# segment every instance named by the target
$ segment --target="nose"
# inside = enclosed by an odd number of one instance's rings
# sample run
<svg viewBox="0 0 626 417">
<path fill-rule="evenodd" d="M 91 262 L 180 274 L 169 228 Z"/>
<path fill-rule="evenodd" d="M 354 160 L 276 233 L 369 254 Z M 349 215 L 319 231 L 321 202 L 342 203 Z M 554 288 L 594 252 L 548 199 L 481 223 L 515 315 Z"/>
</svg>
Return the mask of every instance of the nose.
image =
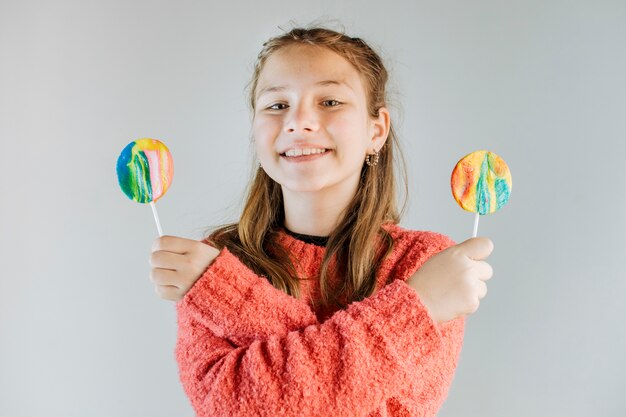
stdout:
<svg viewBox="0 0 626 417">
<path fill-rule="evenodd" d="M 301 104 L 292 106 L 289 116 L 284 125 L 284 133 L 316 132 L 319 128 L 319 123 L 317 115 L 314 109 L 303 103 Z"/>
</svg>

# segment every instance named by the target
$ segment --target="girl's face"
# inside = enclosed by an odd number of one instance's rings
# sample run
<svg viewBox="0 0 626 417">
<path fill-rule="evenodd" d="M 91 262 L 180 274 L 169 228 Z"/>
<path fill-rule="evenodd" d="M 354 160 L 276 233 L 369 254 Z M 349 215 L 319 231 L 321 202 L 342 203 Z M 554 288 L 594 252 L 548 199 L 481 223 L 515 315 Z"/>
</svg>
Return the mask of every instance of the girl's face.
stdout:
<svg viewBox="0 0 626 417">
<path fill-rule="evenodd" d="M 260 74 L 255 93 L 256 107 L 253 124 L 253 132 L 258 158 L 263 168 L 270 177 L 282 186 L 285 195 L 289 192 L 316 192 L 330 190 L 355 194 L 359 178 L 366 155 L 382 148 L 389 131 L 389 114 L 385 108 L 381 108 L 379 117 L 375 119 L 368 115 L 365 89 L 358 72 L 348 61 L 329 49 L 311 46 L 288 46 L 277 51 L 268 58 Z"/>
</svg>

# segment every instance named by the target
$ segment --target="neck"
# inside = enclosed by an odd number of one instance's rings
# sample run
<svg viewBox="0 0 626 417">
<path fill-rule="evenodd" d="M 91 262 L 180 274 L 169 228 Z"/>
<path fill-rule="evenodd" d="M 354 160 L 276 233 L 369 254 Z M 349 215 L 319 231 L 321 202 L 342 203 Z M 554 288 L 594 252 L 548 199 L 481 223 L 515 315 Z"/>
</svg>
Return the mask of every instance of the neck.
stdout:
<svg viewBox="0 0 626 417">
<path fill-rule="evenodd" d="M 333 193 L 330 189 L 323 192 L 293 192 L 283 187 L 283 194 L 285 214 L 285 227 L 292 232 L 314 236 L 329 236 L 338 224 L 342 216 L 344 211 L 353 198 L 354 193 Z"/>
</svg>

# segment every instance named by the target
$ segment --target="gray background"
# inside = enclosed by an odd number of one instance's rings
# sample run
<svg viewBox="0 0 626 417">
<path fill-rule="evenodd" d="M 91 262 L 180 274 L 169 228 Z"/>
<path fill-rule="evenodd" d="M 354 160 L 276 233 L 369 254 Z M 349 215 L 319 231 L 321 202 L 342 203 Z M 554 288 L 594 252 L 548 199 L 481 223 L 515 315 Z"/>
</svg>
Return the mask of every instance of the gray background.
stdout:
<svg viewBox="0 0 626 417">
<path fill-rule="evenodd" d="M 174 187 L 157 203 L 165 233 L 198 239 L 207 228 L 236 218 L 251 164 L 248 115 L 244 89 L 263 41 L 296 23 L 340 21 L 351 35 L 363 37 L 382 53 L 392 74 L 393 116 L 404 144 L 410 172 L 410 203 L 402 224 L 410 228 L 436 230 L 460 242 L 471 233 L 472 215 L 456 207 L 449 190 L 449 177 L 456 160 L 470 151 L 487 148 L 501 155 L 512 168 L 514 186 L 510 203 L 498 213 L 482 219 L 479 233 L 492 238 L 496 248 L 490 260 L 496 272 L 480 310 L 468 320 L 464 349 L 453 385 L 439 416 L 626 416 L 626 309 L 624 302 L 626 291 L 626 145 L 626 2 L 622 1 L 287 1 L 259 2 L 141 1 L 0 1 L 0 416 L 193 416 L 180 384 L 173 355 L 176 330 L 174 304 L 158 299 L 149 280 L 148 258 L 156 231 L 150 208 L 130 202 L 119 190 L 115 173 L 117 155 L 128 142 L 145 136 L 164 139 L 175 157 Z"/>
</svg>

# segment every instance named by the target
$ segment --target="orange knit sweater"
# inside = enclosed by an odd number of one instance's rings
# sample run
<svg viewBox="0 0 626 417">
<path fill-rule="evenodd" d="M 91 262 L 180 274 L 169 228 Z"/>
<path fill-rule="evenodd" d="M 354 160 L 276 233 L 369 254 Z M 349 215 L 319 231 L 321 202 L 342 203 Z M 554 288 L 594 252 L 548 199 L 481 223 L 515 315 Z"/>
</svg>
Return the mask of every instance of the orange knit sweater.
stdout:
<svg viewBox="0 0 626 417">
<path fill-rule="evenodd" d="M 462 345 L 464 326 L 463 318 L 440 324 L 434 323 L 415 291 L 405 282 L 429 257 L 454 243 L 441 234 L 406 230 L 396 225 L 385 225 L 394 239 L 394 248 L 378 270 L 376 292 L 365 300 L 351 303 L 346 309 L 329 314 L 314 311 L 311 302 L 318 288 L 317 281 L 301 281 L 302 296 L 297 299 L 273 287 L 267 280 L 256 275 L 225 248 L 177 306 L 179 330 L 176 351 L 182 384 L 198 416 L 434 416 L 444 400 L 452 380 Z M 301 241 L 282 231 L 277 242 L 291 251 L 299 276 L 318 276 L 325 248 Z"/>
</svg>

